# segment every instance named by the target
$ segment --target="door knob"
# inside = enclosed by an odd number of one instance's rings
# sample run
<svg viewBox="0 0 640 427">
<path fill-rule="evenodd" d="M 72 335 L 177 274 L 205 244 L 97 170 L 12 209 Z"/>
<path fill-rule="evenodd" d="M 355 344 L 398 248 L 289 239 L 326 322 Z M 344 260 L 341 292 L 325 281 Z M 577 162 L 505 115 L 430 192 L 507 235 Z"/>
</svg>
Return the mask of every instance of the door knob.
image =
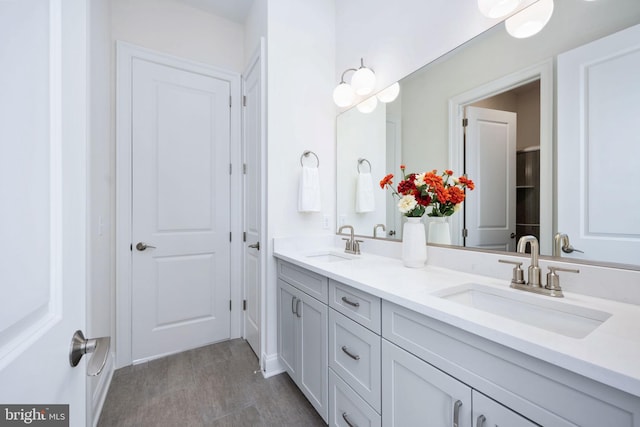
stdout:
<svg viewBox="0 0 640 427">
<path fill-rule="evenodd" d="M 148 248 L 156 248 L 155 246 L 149 245 L 143 242 L 138 242 L 136 245 L 136 249 L 139 251 L 143 251 L 147 249 Z"/>
<path fill-rule="evenodd" d="M 81 331 L 77 329 L 72 338 L 69 359 L 70 365 L 73 367 L 77 366 L 84 354 L 90 353 L 94 353 L 89 361 L 87 368 L 87 376 L 95 376 L 99 375 L 105 366 L 110 346 L 110 337 L 102 337 L 94 339 L 86 339 Z"/>
<path fill-rule="evenodd" d="M 513 239 L 516 237 L 516 234 L 512 232 L 510 235 L 510 238 Z"/>
<path fill-rule="evenodd" d="M 257 249 L 259 252 L 260 248 L 260 242 L 255 242 L 257 243 L 248 245 L 249 248 Z"/>
</svg>

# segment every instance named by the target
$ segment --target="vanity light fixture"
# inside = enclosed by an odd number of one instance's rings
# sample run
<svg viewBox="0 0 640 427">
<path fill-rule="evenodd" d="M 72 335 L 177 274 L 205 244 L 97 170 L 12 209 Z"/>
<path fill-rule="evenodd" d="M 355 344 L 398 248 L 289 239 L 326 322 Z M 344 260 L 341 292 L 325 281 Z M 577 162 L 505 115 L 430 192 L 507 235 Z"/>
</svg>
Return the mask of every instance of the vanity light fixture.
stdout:
<svg viewBox="0 0 640 427">
<path fill-rule="evenodd" d="M 372 96 L 357 104 L 357 109 L 362 113 L 367 114 L 372 112 L 376 109 L 378 101 L 378 99 L 376 96 Z"/>
<path fill-rule="evenodd" d="M 364 96 L 372 93 L 375 87 L 376 79 L 375 75 L 372 69 L 364 66 L 363 60 L 361 57 L 361 64 L 360 68 L 349 68 L 342 73 L 340 84 L 333 90 L 333 98 L 335 103 L 340 107 L 347 107 L 351 105 L 356 95 Z M 344 79 L 345 74 L 350 71 L 354 71 L 355 72 L 351 79 L 351 84 L 346 83 Z"/>
<path fill-rule="evenodd" d="M 538 33 L 547 24 L 551 17 L 554 9 L 554 4 L 553 0 L 540 0 L 505 20 L 505 26 L 508 33 L 515 38 L 525 38 L 530 37 Z"/>
<path fill-rule="evenodd" d="M 515 10 L 522 2 L 522 0 L 478 0 L 478 7 L 481 13 L 485 16 L 491 18 L 499 18 L 507 15 Z"/>
<path fill-rule="evenodd" d="M 395 83 L 381 91 L 376 95 L 379 101 L 386 103 L 392 102 L 398 97 L 400 90 L 400 86 L 398 82 Z"/>
</svg>

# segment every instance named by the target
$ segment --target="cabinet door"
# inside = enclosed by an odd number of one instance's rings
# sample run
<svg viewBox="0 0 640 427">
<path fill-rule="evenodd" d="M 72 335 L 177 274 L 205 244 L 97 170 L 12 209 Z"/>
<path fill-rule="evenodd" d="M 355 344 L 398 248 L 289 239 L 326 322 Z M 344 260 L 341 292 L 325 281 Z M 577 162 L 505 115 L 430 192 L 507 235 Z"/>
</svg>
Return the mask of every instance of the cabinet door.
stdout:
<svg viewBox="0 0 640 427">
<path fill-rule="evenodd" d="M 467 386 L 432 366 L 383 339 L 382 346 L 382 387 L 383 393 L 382 418 L 384 426 L 404 427 L 409 426 L 440 427 L 456 426 L 461 427 L 471 427 L 471 389 Z"/>
<path fill-rule="evenodd" d="M 278 280 L 278 302 L 279 306 L 278 315 L 278 351 L 280 360 L 283 364 L 288 373 L 293 380 L 297 382 L 297 346 L 298 324 L 295 311 L 298 299 L 295 295 L 299 292 L 294 288 L 281 280 Z"/>
<path fill-rule="evenodd" d="M 299 341 L 299 379 L 298 386 L 325 421 L 328 421 L 328 306 L 300 291 L 297 296 L 301 301 L 298 321 L 300 330 Z"/>
<path fill-rule="evenodd" d="M 501 426 L 518 427 L 535 427 L 539 425 L 523 417 L 515 412 L 474 390 L 473 393 L 473 416 L 472 414 L 473 427 L 497 427 Z"/>
</svg>

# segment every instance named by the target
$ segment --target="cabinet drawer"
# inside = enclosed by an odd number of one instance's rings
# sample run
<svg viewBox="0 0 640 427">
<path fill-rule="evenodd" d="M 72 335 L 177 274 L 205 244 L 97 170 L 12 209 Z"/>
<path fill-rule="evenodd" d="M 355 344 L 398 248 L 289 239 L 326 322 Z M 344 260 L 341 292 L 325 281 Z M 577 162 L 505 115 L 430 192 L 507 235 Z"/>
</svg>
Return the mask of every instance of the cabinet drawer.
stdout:
<svg viewBox="0 0 640 427">
<path fill-rule="evenodd" d="M 381 406 L 381 341 L 380 337 L 367 329 L 342 315 L 334 310 L 329 310 L 329 366 L 379 413 Z"/>
<path fill-rule="evenodd" d="M 337 282 L 333 280 L 329 280 L 329 306 L 380 335 L 381 327 L 381 299 L 367 293 Z"/>
<path fill-rule="evenodd" d="M 278 261 L 278 277 L 283 280 L 308 294 L 326 304 L 328 301 L 328 278 L 305 269 L 286 262 Z"/>
<path fill-rule="evenodd" d="M 329 373 L 329 426 L 352 427 L 381 427 L 381 416 L 359 396 L 334 372 L 330 368 Z"/>
</svg>

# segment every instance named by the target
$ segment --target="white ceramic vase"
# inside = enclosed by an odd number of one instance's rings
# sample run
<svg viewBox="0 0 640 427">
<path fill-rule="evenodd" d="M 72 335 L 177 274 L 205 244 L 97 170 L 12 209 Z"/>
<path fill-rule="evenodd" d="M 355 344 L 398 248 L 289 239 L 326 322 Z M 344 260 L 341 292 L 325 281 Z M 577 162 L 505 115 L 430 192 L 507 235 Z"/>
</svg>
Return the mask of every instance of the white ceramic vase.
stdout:
<svg viewBox="0 0 640 427">
<path fill-rule="evenodd" d="M 450 228 L 448 220 L 448 217 L 431 217 L 429 225 L 428 242 L 432 243 L 450 245 L 451 243 L 451 237 Z"/>
<path fill-rule="evenodd" d="M 421 217 L 407 217 L 403 226 L 402 243 L 402 257 L 403 263 L 406 267 L 415 268 L 419 268 L 424 267 L 427 257 L 427 251 L 425 233 L 425 227 L 421 220 Z"/>
</svg>

